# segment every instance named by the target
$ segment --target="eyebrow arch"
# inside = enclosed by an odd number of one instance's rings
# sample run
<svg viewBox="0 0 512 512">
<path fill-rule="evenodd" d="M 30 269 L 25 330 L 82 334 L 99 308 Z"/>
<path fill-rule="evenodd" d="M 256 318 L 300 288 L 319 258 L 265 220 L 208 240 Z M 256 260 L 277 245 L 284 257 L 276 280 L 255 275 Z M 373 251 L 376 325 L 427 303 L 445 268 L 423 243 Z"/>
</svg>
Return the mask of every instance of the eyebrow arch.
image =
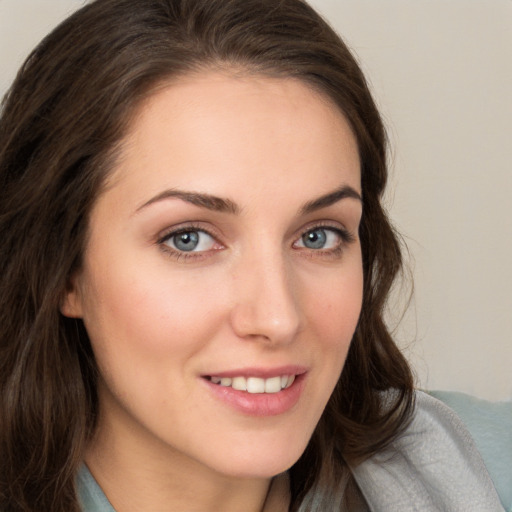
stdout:
<svg viewBox="0 0 512 512">
<path fill-rule="evenodd" d="M 157 195 L 139 207 L 136 211 L 138 212 L 148 206 L 160 201 L 171 198 L 177 198 L 202 208 L 214 211 L 236 214 L 240 214 L 240 209 L 237 204 L 229 199 L 224 199 L 219 197 L 204 193 L 190 192 L 173 189 L 168 189 Z"/>
<path fill-rule="evenodd" d="M 316 199 L 306 203 L 301 209 L 301 214 L 308 214 L 332 205 L 345 198 L 352 198 L 362 202 L 362 197 L 355 189 L 347 185 L 343 185 L 338 189 L 332 192 L 326 194 Z"/>
<path fill-rule="evenodd" d="M 177 198 L 202 208 L 214 211 L 229 213 L 237 215 L 241 210 L 239 206 L 231 200 L 204 193 L 184 191 L 175 189 L 168 189 L 155 196 L 137 208 L 136 213 L 149 206 L 157 202 L 172 198 Z M 347 185 L 345 185 L 336 190 L 304 204 L 299 211 L 302 215 L 311 213 L 318 210 L 332 205 L 345 198 L 352 198 L 362 202 L 361 195 L 353 188 Z"/>
</svg>

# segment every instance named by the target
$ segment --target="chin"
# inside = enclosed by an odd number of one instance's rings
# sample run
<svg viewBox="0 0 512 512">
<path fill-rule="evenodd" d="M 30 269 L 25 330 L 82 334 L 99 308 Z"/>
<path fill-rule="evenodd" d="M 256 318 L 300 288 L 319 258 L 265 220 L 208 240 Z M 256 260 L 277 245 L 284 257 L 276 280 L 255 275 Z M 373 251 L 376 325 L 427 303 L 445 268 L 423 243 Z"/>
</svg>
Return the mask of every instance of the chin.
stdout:
<svg viewBox="0 0 512 512">
<path fill-rule="evenodd" d="M 247 447 L 241 451 L 240 446 L 231 453 L 225 453 L 221 460 L 211 465 L 216 466 L 217 471 L 227 476 L 239 478 L 261 478 L 268 479 L 286 471 L 301 457 L 308 443 L 303 443 L 294 446 L 290 443 L 284 442 L 278 447 L 271 445 L 254 447 Z"/>
</svg>

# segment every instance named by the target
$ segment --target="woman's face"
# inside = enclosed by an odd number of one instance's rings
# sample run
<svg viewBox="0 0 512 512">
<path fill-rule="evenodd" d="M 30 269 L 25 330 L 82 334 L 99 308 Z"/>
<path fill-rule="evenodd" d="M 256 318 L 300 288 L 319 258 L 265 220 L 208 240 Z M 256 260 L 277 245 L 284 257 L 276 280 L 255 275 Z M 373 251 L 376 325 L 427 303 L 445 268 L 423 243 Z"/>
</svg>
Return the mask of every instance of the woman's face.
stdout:
<svg viewBox="0 0 512 512">
<path fill-rule="evenodd" d="M 194 464 L 225 475 L 266 478 L 289 468 L 303 452 L 339 377 L 358 320 L 362 299 L 362 266 L 358 228 L 362 211 L 359 161 L 356 141 L 345 119 L 330 101 L 296 80 L 206 73 L 187 76 L 155 93 L 142 107 L 126 138 L 114 172 L 90 214 L 90 234 L 82 268 L 75 278 L 61 309 L 65 315 L 83 318 L 100 371 L 98 435 L 114 440 L 108 449 L 146 461 L 179 460 L 184 472 Z"/>
</svg>

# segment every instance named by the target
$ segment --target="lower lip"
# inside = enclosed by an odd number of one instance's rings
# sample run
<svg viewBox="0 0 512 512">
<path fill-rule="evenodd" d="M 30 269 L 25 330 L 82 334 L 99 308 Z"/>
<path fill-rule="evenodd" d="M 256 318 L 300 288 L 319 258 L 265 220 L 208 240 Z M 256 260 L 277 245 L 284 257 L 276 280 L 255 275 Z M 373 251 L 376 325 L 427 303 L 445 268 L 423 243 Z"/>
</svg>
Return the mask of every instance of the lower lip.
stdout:
<svg viewBox="0 0 512 512">
<path fill-rule="evenodd" d="M 202 379 L 212 394 L 217 398 L 236 410 L 246 415 L 263 417 L 283 414 L 292 409 L 298 402 L 303 391 L 306 373 L 297 376 L 291 386 L 276 393 L 249 393 L 245 391 L 236 390 L 230 387 L 215 384 L 206 379 Z"/>
</svg>

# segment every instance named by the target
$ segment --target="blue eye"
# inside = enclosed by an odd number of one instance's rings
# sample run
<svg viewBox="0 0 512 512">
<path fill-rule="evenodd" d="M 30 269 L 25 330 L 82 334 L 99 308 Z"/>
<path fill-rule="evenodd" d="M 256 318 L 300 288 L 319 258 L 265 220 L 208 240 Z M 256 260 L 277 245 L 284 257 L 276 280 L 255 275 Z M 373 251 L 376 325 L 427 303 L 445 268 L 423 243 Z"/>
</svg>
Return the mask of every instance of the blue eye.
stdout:
<svg viewBox="0 0 512 512">
<path fill-rule="evenodd" d="M 327 232 L 323 229 L 316 229 L 316 230 L 308 232 L 302 236 L 302 241 L 305 247 L 312 249 L 320 249 L 324 247 L 327 240 Z"/>
<path fill-rule="evenodd" d="M 331 228 L 316 228 L 305 232 L 296 244 L 299 247 L 303 247 L 314 250 L 331 249 L 338 247 L 342 241 L 342 236 L 339 231 Z"/>
<path fill-rule="evenodd" d="M 183 231 L 176 233 L 171 233 L 164 241 L 164 243 L 173 249 L 182 252 L 196 252 L 207 251 L 213 248 L 215 241 L 213 237 L 204 231 L 198 230 L 189 230 L 187 231 Z"/>
</svg>

